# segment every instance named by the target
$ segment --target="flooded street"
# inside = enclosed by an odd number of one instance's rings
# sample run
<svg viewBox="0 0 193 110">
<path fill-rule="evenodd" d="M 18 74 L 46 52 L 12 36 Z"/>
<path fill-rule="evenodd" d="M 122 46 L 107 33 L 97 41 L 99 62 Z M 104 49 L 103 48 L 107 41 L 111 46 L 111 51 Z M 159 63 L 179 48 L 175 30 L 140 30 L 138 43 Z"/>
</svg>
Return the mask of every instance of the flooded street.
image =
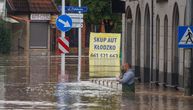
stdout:
<svg viewBox="0 0 193 110">
<path fill-rule="evenodd" d="M 42 56 L 19 57 L 11 56 L 2 56 L 0 59 L 0 110 L 10 110 L 14 109 L 25 110 L 31 110 L 35 109 L 42 110 L 192 110 L 193 106 L 193 98 L 183 96 L 183 92 L 177 91 L 173 89 L 165 89 L 161 87 L 157 87 L 148 85 L 136 84 L 136 94 L 132 94 L 126 95 L 115 89 L 102 86 L 89 82 L 89 69 L 88 62 L 89 62 L 87 57 L 83 57 L 82 62 L 83 63 L 82 67 L 81 82 L 77 82 L 77 64 L 78 60 L 77 57 L 71 56 L 66 57 L 66 74 L 64 78 L 66 82 L 61 82 L 62 78 L 60 74 L 60 56 L 50 56 L 52 57 Z"/>
</svg>

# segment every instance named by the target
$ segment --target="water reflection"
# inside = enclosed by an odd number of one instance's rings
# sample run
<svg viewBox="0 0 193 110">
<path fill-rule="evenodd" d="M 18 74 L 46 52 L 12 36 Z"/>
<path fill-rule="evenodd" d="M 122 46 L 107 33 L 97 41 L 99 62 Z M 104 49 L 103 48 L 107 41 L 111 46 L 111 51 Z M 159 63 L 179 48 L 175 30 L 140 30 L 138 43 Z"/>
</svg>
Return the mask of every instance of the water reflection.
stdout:
<svg viewBox="0 0 193 110">
<path fill-rule="evenodd" d="M 81 79 L 85 80 L 77 84 L 77 58 L 71 57 L 66 58 L 66 74 L 64 78 L 67 81 L 63 83 L 58 79 L 61 79 L 60 70 L 60 56 L 51 56 L 47 55 L 43 56 L 34 56 L 6 56 L 0 57 L 0 109 L 19 109 L 23 110 L 30 109 L 60 110 L 113 110 L 174 110 L 192 110 L 193 106 L 193 97 L 184 97 L 182 92 L 177 91 L 172 89 L 166 89 L 154 87 L 155 86 L 136 84 L 136 94 L 132 94 L 128 95 L 123 94 L 114 89 L 101 86 L 92 83 L 88 81 L 89 77 L 88 58 L 83 58 L 83 63 Z"/>
<path fill-rule="evenodd" d="M 69 105 L 71 100 L 70 98 L 70 94 L 68 92 L 66 93 L 63 91 L 67 91 L 67 87 L 66 87 L 65 83 L 58 83 L 57 85 L 57 89 L 56 94 L 57 98 L 58 110 L 68 110 L 69 109 L 67 105 L 66 107 L 66 104 Z"/>
<path fill-rule="evenodd" d="M 112 89 L 103 87 L 98 86 L 100 85 L 93 84 L 87 81 L 86 82 L 74 83 L 58 83 L 57 85 L 57 89 L 55 94 L 56 98 L 57 96 L 58 110 L 66 110 L 77 109 L 86 110 L 84 109 L 92 110 L 98 108 L 102 108 L 100 109 L 106 108 L 110 108 L 114 110 L 118 109 L 116 102 L 117 98 L 119 98 L 115 96 L 118 96 L 117 92 Z M 113 96 L 114 94 L 114 98 Z"/>
<path fill-rule="evenodd" d="M 28 82 L 32 85 L 40 84 L 42 83 L 49 82 L 50 74 L 49 69 L 50 71 L 50 60 L 51 59 L 47 58 L 47 56 L 30 56 L 29 62 L 30 66 L 29 73 L 30 82 Z"/>
</svg>

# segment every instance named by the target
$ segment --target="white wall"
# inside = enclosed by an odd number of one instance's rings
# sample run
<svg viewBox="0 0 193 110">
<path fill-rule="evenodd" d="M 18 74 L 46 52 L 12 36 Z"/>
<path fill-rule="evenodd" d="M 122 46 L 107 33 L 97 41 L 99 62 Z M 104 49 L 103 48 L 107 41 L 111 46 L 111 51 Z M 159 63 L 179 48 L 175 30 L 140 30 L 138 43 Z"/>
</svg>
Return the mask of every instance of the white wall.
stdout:
<svg viewBox="0 0 193 110">
<path fill-rule="evenodd" d="M 179 12 L 179 25 L 184 25 L 185 8 L 186 4 L 186 0 L 168 0 L 168 2 L 164 2 L 158 3 L 154 0 L 154 24 L 154 32 L 153 34 L 154 38 L 153 49 L 154 47 L 153 54 L 153 65 L 157 64 L 156 63 L 156 57 L 157 57 L 155 53 L 156 51 L 156 16 L 159 15 L 160 19 L 160 49 L 159 54 L 160 52 L 159 59 L 159 69 L 162 73 L 163 72 L 164 60 L 164 56 L 163 52 L 165 51 L 163 47 L 164 41 L 164 18 L 166 14 L 168 17 L 168 51 L 168 60 L 167 69 L 168 73 L 171 73 L 172 71 L 172 47 L 172 30 L 173 14 L 174 4 L 176 3 L 178 4 Z M 144 24 L 144 17 L 146 4 L 148 4 L 150 9 L 150 19 L 151 19 L 152 14 L 151 11 L 151 0 L 142 0 L 134 1 L 126 0 L 126 9 L 129 5 L 132 11 L 133 24 L 132 37 L 132 65 L 135 65 L 135 27 L 136 9 L 138 4 L 139 4 L 141 13 L 141 48 L 140 52 L 141 52 L 140 56 L 141 60 L 141 67 L 144 67 Z M 184 51 L 183 49 L 179 49 L 179 73 L 181 76 L 185 73 L 183 73 L 184 57 Z M 152 24 L 150 20 L 150 25 Z M 155 69 L 155 66 L 152 67 Z M 122 21 L 125 22 L 125 20 Z M 125 24 L 124 22 L 123 25 Z M 126 30 L 128 29 L 123 29 Z"/>
</svg>

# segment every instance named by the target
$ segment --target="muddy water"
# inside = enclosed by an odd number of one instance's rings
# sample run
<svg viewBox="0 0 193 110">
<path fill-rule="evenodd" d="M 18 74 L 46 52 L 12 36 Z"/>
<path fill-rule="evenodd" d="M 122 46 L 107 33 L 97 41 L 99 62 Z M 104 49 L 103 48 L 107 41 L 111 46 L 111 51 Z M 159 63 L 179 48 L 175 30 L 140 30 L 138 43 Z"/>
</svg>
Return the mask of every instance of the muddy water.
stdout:
<svg viewBox="0 0 193 110">
<path fill-rule="evenodd" d="M 124 94 L 114 89 L 100 86 L 89 82 L 88 63 L 88 58 L 83 58 L 82 74 L 81 77 L 82 81 L 77 83 L 77 58 L 73 57 L 68 57 L 66 61 L 66 74 L 64 78 L 66 82 L 61 82 L 60 67 L 60 58 L 57 56 L 46 57 L 46 56 L 21 57 L 11 56 L 4 56 L 0 58 L 0 110 L 12 109 L 29 110 L 37 109 L 42 110 L 192 110 L 193 106 L 193 97 L 184 97 L 182 92 L 171 89 L 158 88 L 154 86 L 136 84 L 136 94 Z"/>
</svg>

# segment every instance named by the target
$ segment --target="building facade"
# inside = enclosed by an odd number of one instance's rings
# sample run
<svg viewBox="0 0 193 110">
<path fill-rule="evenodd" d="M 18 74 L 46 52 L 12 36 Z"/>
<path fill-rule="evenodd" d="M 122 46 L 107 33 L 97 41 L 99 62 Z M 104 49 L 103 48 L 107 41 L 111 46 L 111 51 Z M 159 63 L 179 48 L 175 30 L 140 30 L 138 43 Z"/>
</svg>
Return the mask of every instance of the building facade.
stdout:
<svg viewBox="0 0 193 110">
<path fill-rule="evenodd" d="M 27 55 L 30 50 L 31 52 L 30 54 L 36 53 L 41 54 L 47 54 L 47 51 L 49 51 L 51 46 L 50 47 L 51 38 L 55 35 L 53 34 L 51 35 L 55 29 L 50 22 L 52 16 L 57 14 L 59 13 L 55 4 L 52 0 L 46 0 L 42 1 L 36 0 L 31 1 L 27 0 L 6 0 L 7 12 L 7 16 L 18 21 L 18 23 L 13 23 L 9 24 L 10 26 L 12 39 L 11 40 L 11 53 L 21 55 Z M 40 51 L 39 53 L 37 52 Z"/>
<path fill-rule="evenodd" d="M 143 83 L 147 83 L 152 82 L 162 84 L 169 86 L 178 87 L 184 87 L 184 49 L 178 49 L 178 26 L 183 26 L 185 23 L 185 18 L 186 0 L 125 0 L 126 6 L 126 11 L 123 15 L 123 39 L 122 37 L 123 43 L 122 45 L 123 49 L 123 61 L 130 63 L 135 67 L 136 75 L 141 81 Z"/>
</svg>

